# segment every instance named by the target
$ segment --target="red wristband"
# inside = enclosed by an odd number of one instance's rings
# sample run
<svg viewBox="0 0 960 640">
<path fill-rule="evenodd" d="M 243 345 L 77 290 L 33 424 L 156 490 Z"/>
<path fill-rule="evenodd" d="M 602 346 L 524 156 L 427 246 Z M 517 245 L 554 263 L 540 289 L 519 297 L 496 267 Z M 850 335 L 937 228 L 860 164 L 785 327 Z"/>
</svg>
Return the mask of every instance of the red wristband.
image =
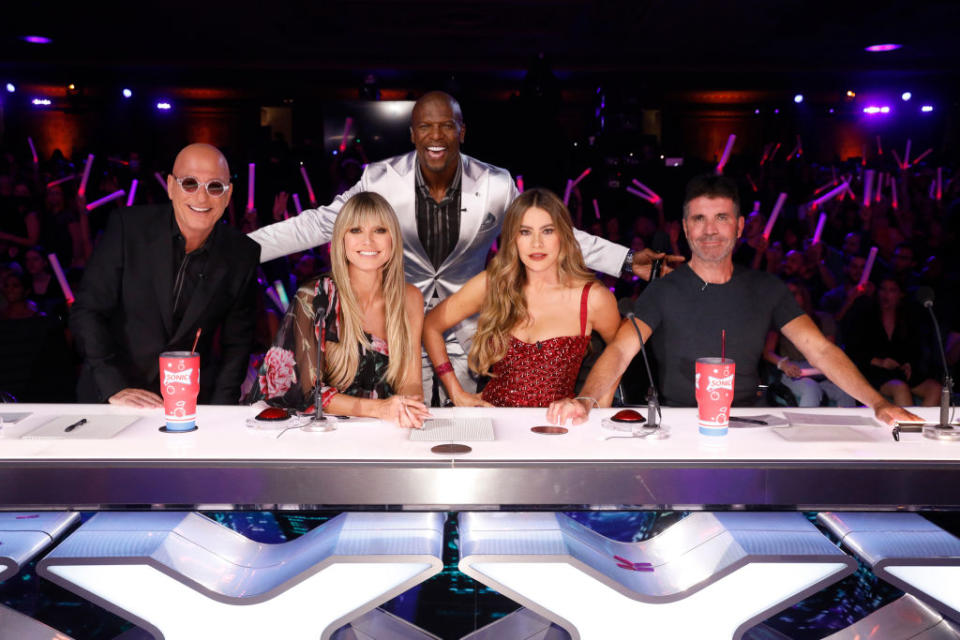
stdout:
<svg viewBox="0 0 960 640">
<path fill-rule="evenodd" d="M 447 373 L 450 373 L 454 371 L 452 364 L 448 361 L 436 367 L 436 372 L 439 377 Z"/>
</svg>

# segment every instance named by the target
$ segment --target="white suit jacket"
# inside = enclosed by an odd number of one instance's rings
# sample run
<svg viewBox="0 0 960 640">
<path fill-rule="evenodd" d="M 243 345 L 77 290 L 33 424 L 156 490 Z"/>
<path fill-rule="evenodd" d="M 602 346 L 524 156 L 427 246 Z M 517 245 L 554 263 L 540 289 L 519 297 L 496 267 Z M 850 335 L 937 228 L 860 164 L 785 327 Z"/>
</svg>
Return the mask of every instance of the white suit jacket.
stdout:
<svg viewBox="0 0 960 640">
<path fill-rule="evenodd" d="M 255 230 L 250 237 L 261 245 L 261 261 L 268 261 L 287 254 L 306 250 L 330 241 L 336 215 L 348 199 L 358 192 L 373 191 L 383 196 L 393 207 L 398 217 L 404 244 L 405 280 L 421 289 L 428 304 L 435 294 L 443 299 L 457 291 L 467 280 L 483 271 L 489 250 L 500 232 L 506 210 L 518 193 L 509 171 L 461 154 L 462 171 L 460 236 L 455 248 L 438 268 L 434 267 L 419 239 L 416 216 L 416 151 L 368 164 L 357 184 L 338 196 L 330 205 L 302 211 L 299 216 Z M 627 253 L 627 248 L 575 229 L 586 263 L 592 269 L 619 276 Z M 455 329 L 460 343 L 466 351 L 475 329 L 475 322 L 465 321 Z"/>
</svg>

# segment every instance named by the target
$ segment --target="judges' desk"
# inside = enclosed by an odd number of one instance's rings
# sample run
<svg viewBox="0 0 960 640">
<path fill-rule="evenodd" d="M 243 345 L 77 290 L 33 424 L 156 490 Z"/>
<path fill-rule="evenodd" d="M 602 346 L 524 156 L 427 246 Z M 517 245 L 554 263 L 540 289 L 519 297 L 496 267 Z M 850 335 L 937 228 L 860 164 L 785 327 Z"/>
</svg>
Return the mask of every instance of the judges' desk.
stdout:
<svg viewBox="0 0 960 640">
<path fill-rule="evenodd" d="M 411 441 L 403 428 L 373 420 L 353 419 L 340 423 L 336 431 L 322 432 L 254 430 L 245 425 L 257 410 L 249 407 L 200 406 L 197 432 L 169 434 L 157 431 L 163 422 L 161 410 L 137 410 L 100 405 L 5 405 L 4 412 L 26 412 L 32 414 L 0 431 L 0 505 L 5 509 L 218 508 L 311 508 L 448 510 L 596 508 L 657 509 L 940 509 L 960 506 L 960 443 L 933 441 L 911 432 L 894 441 L 890 427 L 875 423 L 822 432 L 782 434 L 769 427 L 730 428 L 729 435 L 717 439 L 698 434 L 695 409 L 665 409 L 662 418 L 671 431 L 668 439 L 607 439 L 612 433 L 599 425 L 613 410 L 594 410 L 587 423 L 571 427 L 565 435 L 539 435 L 530 428 L 547 423 L 543 409 L 433 409 L 435 417 L 489 417 L 493 420 L 496 440 L 469 443 L 473 451 L 462 455 L 437 455 L 430 451 L 435 442 Z M 112 437 L 100 440 L 82 437 L 86 425 L 60 437 L 37 439 L 19 437 L 57 416 L 131 415 L 139 419 Z M 824 415 L 871 416 L 869 410 L 813 410 Z M 734 411 L 738 415 L 779 414 L 776 409 Z M 936 409 L 917 409 L 918 414 L 935 421 Z"/>
</svg>

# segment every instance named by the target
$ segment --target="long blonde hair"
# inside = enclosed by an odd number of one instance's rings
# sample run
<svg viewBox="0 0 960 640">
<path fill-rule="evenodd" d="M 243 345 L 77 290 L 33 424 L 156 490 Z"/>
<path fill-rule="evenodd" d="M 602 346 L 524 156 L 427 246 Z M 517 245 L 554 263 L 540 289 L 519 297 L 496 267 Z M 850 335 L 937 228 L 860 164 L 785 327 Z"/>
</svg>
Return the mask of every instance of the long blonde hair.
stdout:
<svg viewBox="0 0 960 640">
<path fill-rule="evenodd" d="M 469 366 L 480 375 L 490 375 L 492 366 L 506 355 L 509 345 L 510 333 L 517 325 L 530 321 L 524 290 L 527 280 L 526 269 L 519 257 L 516 242 L 524 214 L 531 208 L 540 208 L 550 215 L 560 242 L 560 252 L 557 266 L 561 283 L 569 286 L 593 280 L 595 276 L 586 267 L 579 245 L 574 237 L 572 221 L 568 209 L 556 195 L 545 189 L 534 188 L 524 192 L 513 201 L 506 212 L 501 234 L 501 244 L 498 252 L 486 269 L 487 279 L 485 296 L 478 321 L 478 327 L 468 357 Z"/>
<path fill-rule="evenodd" d="M 356 376 L 359 364 L 358 343 L 369 349 L 373 348 L 362 329 L 362 313 L 351 283 L 344 247 L 344 237 L 350 228 L 375 221 L 387 228 L 393 243 L 393 253 L 383 268 L 381 283 L 385 306 L 386 339 L 389 350 L 389 363 L 384 379 L 396 390 L 402 383 L 405 369 L 412 355 L 409 329 L 406 312 L 402 238 L 396 214 L 386 199 L 374 192 L 361 192 L 350 198 L 338 214 L 333 229 L 330 254 L 332 275 L 340 297 L 340 330 L 339 341 L 326 344 L 325 374 L 329 384 L 342 390 L 349 387 Z"/>
</svg>

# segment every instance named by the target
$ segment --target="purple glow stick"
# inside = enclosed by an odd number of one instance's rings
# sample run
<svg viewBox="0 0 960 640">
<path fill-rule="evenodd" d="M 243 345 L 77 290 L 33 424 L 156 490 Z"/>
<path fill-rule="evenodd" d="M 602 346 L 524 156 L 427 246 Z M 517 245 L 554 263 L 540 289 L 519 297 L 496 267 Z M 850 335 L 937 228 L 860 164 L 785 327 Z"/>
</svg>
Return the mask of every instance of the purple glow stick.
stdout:
<svg viewBox="0 0 960 640">
<path fill-rule="evenodd" d="M 68 305 L 72 305 L 75 300 L 74 295 L 65 276 L 58 259 L 55 253 L 48 254 L 48 259 L 60 286 L 63 292 Z"/>
<path fill-rule="evenodd" d="M 162 189 L 166 192 L 167 190 L 167 182 L 159 172 L 154 172 L 154 177 L 159 183 Z"/>
<path fill-rule="evenodd" d="M 38 155 L 32 138 L 28 136 L 27 140 L 31 151 L 32 160 L 35 165 L 38 164 Z"/>
<path fill-rule="evenodd" d="M 814 192 L 815 197 L 829 188 L 836 185 L 835 181 L 831 180 L 831 181 L 826 183 L 820 187 L 818 187 Z"/>
<path fill-rule="evenodd" d="M 772 230 L 780 212 L 788 196 L 787 192 L 781 192 L 767 222 L 762 236 L 767 240 L 769 240 Z"/>
<path fill-rule="evenodd" d="M 941 202 L 942 198 L 942 167 L 937 167 L 936 190 L 936 200 Z"/>
<path fill-rule="evenodd" d="M 891 152 L 892 155 L 896 161 L 897 165 L 900 169 L 907 169 L 906 165 L 902 161 L 896 149 L 892 149 Z"/>
<path fill-rule="evenodd" d="M 125 191 L 121 189 L 86 205 L 87 211 L 90 211 L 114 200 L 121 198 L 126 195 Z"/>
<path fill-rule="evenodd" d="M 651 202 L 655 202 L 661 199 L 659 195 L 640 181 L 636 179 L 632 179 L 632 184 L 647 194 Z"/>
<path fill-rule="evenodd" d="M 598 203 L 597 199 L 593 199 L 592 201 L 596 219 L 599 220 L 601 219 L 599 209 Z"/>
<path fill-rule="evenodd" d="M 275 290 L 270 287 L 266 287 L 265 292 L 277 309 L 283 313 L 287 310 L 284 307 Z"/>
<path fill-rule="evenodd" d="M 921 160 L 931 153 L 932 153 L 933 149 L 929 148 L 922 153 L 913 161 L 912 166 L 914 166 L 918 164 Z"/>
<path fill-rule="evenodd" d="M 816 244 L 820 242 L 822 233 L 823 230 L 827 221 L 827 213 L 821 212 L 815 232 L 813 238 L 813 244 Z"/>
<path fill-rule="evenodd" d="M 519 174 L 516 178 L 516 185 L 519 193 L 523 193 L 524 191 L 524 185 L 523 176 Z"/>
<path fill-rule="evenodd" d="M 872 201 L 872 197 L 875 174 L 874 170 L 869 169 L 864 172 L 864 192 L 863 199 L 864 205 L 869 205 Z"/>
<path fill-rule="evenodd" d="M 248 187 L 247 202 L 246 209 L 249 211 L 254 209 L 255 189 L 255 163 L 249 163 L 248 168 Z"/>
<path fill-rule="evenodd" d="M 882 197 L 882 191 L 884 184 L 886 176 L 885 172 L 880 172 L 879 179 L 876 184 L 874 202 L 880 203 Z"/>
<path fill-rule="evenodd" d="M 869 279 L 873 267 L 878 251 L 878 247 L 874 246 L 870 249 L 864 269 L 857 287 L 863 287 Z"/>
<path fill-rule="evenodd" d="M 586 168 L 573 182 L 573 186 L 577 186 L 585 177 L 591 173 L 592 168 Z"/>
<path fill-rule="evenodd" d="M 729 134 L 726 144 L 716 168 L 716 175 L 722 175 L 724 168 L 728 161 L 737 136 L 734 134 Z"/>
<path fill-rule="evenodd" d="M 307 189 L 309 201 L 310 201 L 311 205 L 317 202 L 312 185 L 308 176 L 306 167 L 301 164 L 300 171 Z"/>
<path fill-rule="evenodd" d="M 877 134 L 876 138 L 878 153 L 878 155 L 883 155 L 882 145 L 881 140 L 881 136 Z"/>
<path fill-rule="evenodd" d="M 841 183 L 841 184 L 825 194 L 815 199 L 811 204 L 811 208 L 818 208 L 824 203 L 832 199 L 849 190 L 849 183 L 845 181 Z"/>
<path fill-rule="evenodd" d="M 85 195 L 85 191 L 89 178 L 94 158 L 94 154 L 89 154 L 83 171 L 82 178 L 80 185 L 78 189 L 78 194 L 82 196 Z"/>
<path fill-rule="evenodd" d="M 126 202 L 126 206 L 130 207 L 133 205 L 135 197 L 138 184 L 138 179 L 133 179 L 130 186 L 128 197 Z"/>
<path fill-rule="evenodd" d="M 353 123 L 352 117 L 347 117 L 345 120 L 344 128 L 340 145 L 338 150 L 342 153 L 346 150 L 350 131 Z"/>
<path fill-rule="evenodd" d="M 569 200 L 573 186 L 573 180 L 568 179 L 565 190 L 564 197 L 563 201 L 565 206 L 569 206 Z"/>
<path fill-rule="evenodd" d="M 646 194 L 630 186 L 627 186 L 626 189 L 627 192 L 632 194 L 651 203 L 657 202 L 652 198 Z"/>
<path fill-rule="evenodd" d="M 297 214 L 299 214 L 303 211 L 301 204 L 299 196 L 296 192 L 292 196 L 295 207 Z"/>
<path fill-rule="evenodd" d="M 45 185 L 49 188 L 74 179 L 76 178 L 76 174 L 70 174 L 70 175 L 54 180 L 50 182 Z"/>
<path fill-rule="evenodd" d="M 911 150 L 912 140 L 908 138 L 906 145 L 905 153 L 904 158 L 904 167 L 909 166 L 909 159 Z"/>
<path fill-rule="evenodd" d="M 896 210 L 898 207 L 898 201 L 897 184 L 896 180 L 892 180 L 891 183 L 892 208 Z"/>
</svg>

